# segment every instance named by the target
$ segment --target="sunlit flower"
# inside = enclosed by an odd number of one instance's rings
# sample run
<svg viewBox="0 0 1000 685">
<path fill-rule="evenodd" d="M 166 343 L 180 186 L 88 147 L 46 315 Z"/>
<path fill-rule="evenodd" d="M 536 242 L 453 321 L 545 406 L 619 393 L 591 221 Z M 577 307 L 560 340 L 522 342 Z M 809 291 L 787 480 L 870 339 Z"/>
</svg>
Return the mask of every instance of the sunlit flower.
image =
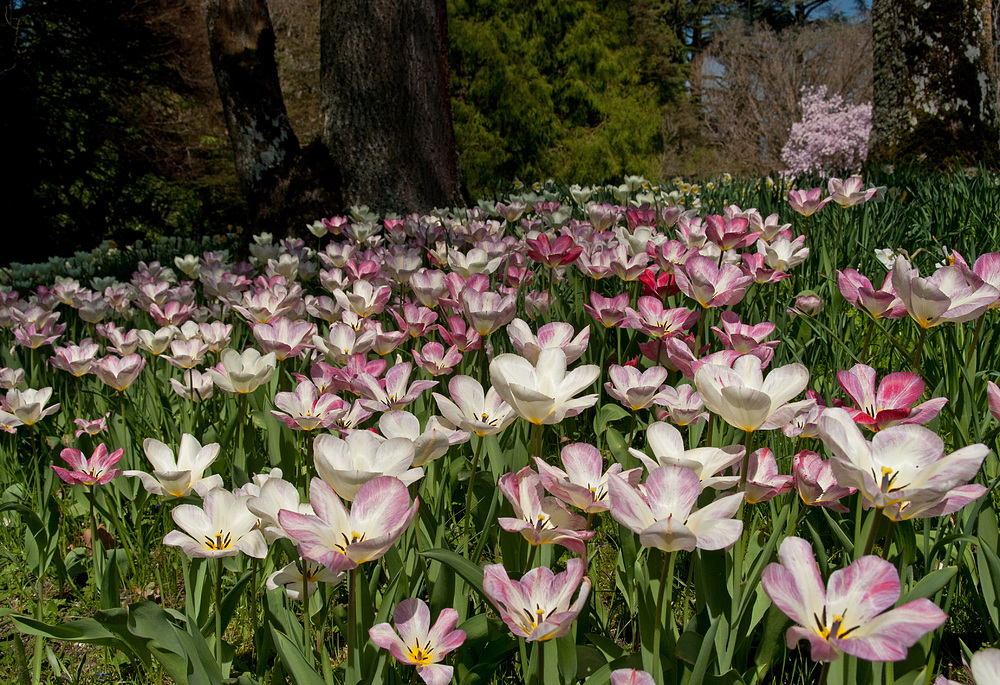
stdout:
<svg viewBox="0 0 1000 685">
<path fill-rule="evenodd" d="M 602 458 L 598 449 L 592 445 L 585 443 L 573 443 L 561 449 L 560 460 L 565 471 L 548 464 L 538 457 L 534 457 L 541 481 L 546 490 L 566 504 L 580 509 L 589 514 L 608 510 L 608 477 L 622 473 L 622 464 L 614 463 L 605 472 Z M 639 485 L 640 469 L 633 469 L 623 474 L 631 486 Z"/>
<path fill-rule="evenodd" d="M 934 431 L 912 424 L 897 425 L 875 433 L 871 443 L 867 441 L 848 412 L 840 408 L 829 408 L 820 420 L 820 437 L 832 452 L 831 465 L 838 484 L 857 488 L 862 493 L 864 508 L 879 507 L 887 517 L 895 521 L 951 514 L 983 495 L 987 488 L 978 484 L 967 484 L 977 473 L 989 450 L 984 444 L 974 444 L 946 456 L 943 441 Z"/>
<path fill-rule="evenodd" d="M 412 442 L 414 447 L 414 457 L 411 463 L 412 467 L 419 467 L 445 455 L 450 446 L 469 441 L 469 432 L 445 426 L 437 416 L 432 416 L 427 419 L 426 425 L 422 432 L 418 418 L 408 411 L 395 410 L 383 413 L 379 420 L 379 428 L 386 439 L 404 438 Z"/>
<path fill-rule="evenodd" d="M 350 501 L 354 500 L 360 487 L 365 483 L 380 476 L 393 476 L 408 485 L 423 477 L 423 468 L 411 468 L 415 453 L 414 442 L 405 438 L 381 439 L 369 431 L 352 431 L 344 439 L 328 434 L 318 435 L 313 443 L 316 471 L 320 478 L 334 489 L 341 498 Z"/>
<path fill-rule="evenodd" d="M 567 372 L 567 354 L 560 348 L 549 348 L 541 351 L 535 365 L 519 355 L 503 354 L 496 357 L 490 365 L 491 381 L 497 392 L 518 415 L 535 424 L 553 424 L 575 415 L 596 403 L 598 396 L 594 394 L 574 397 L 591 385 L 599 375 L 601 369 L 595 365 L 586 365 Z"/>
<path fill-rule="evenodd" d="M 536 336 L 526 322 L 516 317 L 507 327 L 507 333 L 517 353 L 532 363 L 536 363 L 541 350 L 549 348 L 560 348 L 566 353 L 567 363 L 571 363 L 579 359 L 588 347 L 590 335 L 590 327 L 586 326 L 576 336 L 572 325 L 564 322 L 551 322 L 540 327 Z"/>
<path fill-rule="evenodd" d="M 779 473 L 775 456 L 771 450 L 765 447 L 755 451 L 749 456 L 747 476 L 744 495 L 747 502 L 754 504 L 765 502 L 780 494 L 784 494 L 792 490 L 794 478 L 790 475 L 783 475 Z"/>
<path fill-rule="evenodd" d="M 187 556 L 214 558 L 235 556 L 240 552 L 261 559 L 267 555 L 267 545 L 257 525 L 257 517 L 249 511 L 244 500 L 224 489 L 218 488 L 203 494 L 203 507 L 187 504 L 178 505 L 171 512 L 173 520 L 183 531 L 172 531 L 165 536 L 162 544 L 180 547 Z"/>
<path fill-rule="evenodd" d="M 343 580 L 344 572 L 334 573 L 318 562 L 301 559 L 285 566 L 281 569 L 271 574 L 267 579 L 265 585 L 268 590 L 272 590 L 282 587 L 290 600 L 295 601 L 302 601 L 303 586 L 305 586 L 307 598 L 312 596 L 318 588 L 319 583 L 336 584 Z"/>
<path fill-rule="evenodd" d="M 120 460 L 125 450 L 121 448 L 109 454 L 106 445 L 102 443 L 96 449 L 89 459 L 79 450 L 72 448 L 63 449 L 60 453 L 60 457 L 69 465 L 69 469 L 57 466 L 50 466 L 61 479 L 67 483 L 93 486 L 106 484 L 123 473 L 120 469 L 113 468 Z"/>
<path fill-rule="evenodd" d="M 519 533 L 532 545 L 558 544 L 578 554 L 584 554 L 586 550 L 586 541 L 593 537 L 594 532 L 586 530 L 587 523 L 585 519 L 568 511 L 563 503 L 554 497 L 546 497 L 539 474 L 527 466 L 516 473 L 506 473 L 498 479 L 498 487 L 513 507 L 515 517 L 499 517 L 498 522 L 505 531 Z"/>
<path fill-rule="evenodd" d="M 631 486 L 620 476 L 613 476 L 608 479 L 611 516 L 621 524 L 639 535 L 641 544 L 646 547 L 654 547 L 666 552 L 722 549 L 730 546 L 740 537 L 743 527 L 742 521 L 731 518 L 737 513 L 743 498 L 742 492 L 724 496 L 697 510 L 692 510 L 702 491 L 702 485 L 697 473 L 690 468 L 674 465 L 666 465 L 653 469 L 645 482 L 638 489 Z"/>
<path fill-rule="evenodd" d="M 804 450 L 793 456 L 793 482 L 800 497 L 807 505 L 826 507 L 845 514 L 849 511 L 847 507 L 839 503 L 839 500 L 856 492 L 856 488 L 850 487 L 843 487 L 838 484 L 829 461 L 825 461 L 815 452 L 808 450 Z"/>
<path fill-rule="evenodd" d="M 138 354 L 134 353 L 121 358 L 114 355 L 108 355 L 98 361 L 94 368 L 94 372 L 102 382 L 119 392 L 123 392 L 137 380 L 145 366 L 146 360 Z"/>
<path fill-rule="evenodd" d="M 444 608 L 433 626 L 430 625 L 430 611 L 427 604 L 416 598 L 403 600 L 396 606 L 393 613 L 394 630 L 388 623 L 380 623 L 368 630 L 372 641 L 381 648 L 389 650 L 393 657 L 403 664 L 416 666 L 416 672 L 427 685 L 446 685 L 451 682 L 454 670 L 452 666 L 439 664 L 443 658 L 463 644 L 466 638 L 465 630 L 456 630 L 458 612 L 452 608 Z"/>
<path fill-rule="evenodd" d="M 40 389 L 29 389 L 22 390 L 12 389 L 8 390 L 4 399 L 4 409 L 15 417 L 21 424 L 29 426 L 39 421 L 43 418 L 59 411 L 60 404 L 55 404 L 48 407 L 45 406 L 51 397 L 52 393 L 52 387 L 48 387 Z"/>
<path fill-rule="evenodd" d="M 483 586 L 486 595 L 497 609 L 503 621 L 514 634 L 529 641 L 543 641 L 568 635 L 572 624 L 584 607 L 591 588 L 591 580 L 585 575 L 586 563 L 580 558 L 570 558 L 566 564 L 566 570 L 558 574 L 545 567 L 534 568 L 524 575 L 520 581 L 511 581 L 503 564 L 485 566 Z M 578 587 L 579 593 L 575 602 L 571 598 Z"/>
<path fill-rule="evenodd" d="M 796 412 L 799 403 L 788 403 L 791 399 L 803 391 L 809 379 L 809 371 L 802 364 L 790 364 L 770 371 L 765 379 L 761 371 L 761 360 L 753 355 L 744 355 L 736 359 L 731 368 L 714 364 L 703 365 L 695 372 L 695 383 L 707 408 L 731 425 L 745 431 L 777 429 L 786 424 Z"/>
<path fill-rule="evenodd" d="M 484 393 L 482 385 L 471 376 L 457 375 L 450 380 L 448 386 L 450 398 L 438 393 L 432 394 L 444 419 L 462 430 L 472 432 L 481 437 L 498 433 L 516 419 L 517 415 L 492 387 Z"/>
<path fill-rule="evenodd" d="M 261 385 L 269 381 L 276 368 L 276 359 L 274 351 L 262 356 L 255 348 L 248 348 L 241 353 L 231 348 L 225 348 L 220 355 L 221 362 L 215 367 L 207 370 L 216 385 L 225 392 L 231 393 L 248 394 L 253 392 Z"/>
<path fill-rule="evenodd" d="M 843 407 L 857 423 L 873 430 L 880 430 L 898 424 L 925 424 L 934 419 L 947 402 L 947 398 L 934 398 L 916 406 L 912 406 L 924 393 L 924 382 L 916 373 L 898 372 L 886 375 L 876 387 L 876 371 L 865 364 L 857 364 L 849 370 L 837 372 L 838 384 L 857 407 Z"/>
<path fill-rule="evenodd" d="M 948 322 L 963 322 L 978 318 L 1000 297 L 1000 291 L 985 282 L 969 270 L 956 266 L 947 266 L 940 268 L 928 278 L 920 277 L 918 272 L 904 257 L 897 257 L 892 273 L 892 284 L 910 317 L 925 329 Z"/>
<path fill-rule="evenodd" d="M 406 485 L 396 478 L 385 476 L 368 481 L 360 487 L 350 510 L 346 508 L 333 489 L 319 478 L 312 479 L 309 498 L 316 515 L 307 515 L 285 510 L 279 511 L 279 521 L 282 528 L 297 541 L 300 554 L 306 558 L 321 563 L 334 573 L 355 568 L 360 564 L 380 558 L 402 534 L 416 516 L 419 501 L 415 498 L 411 504 Z"/>
<path fill-rule="evenodd" d="M 410 404 L 426 390 L 437 385 L 437 381 L 416 380 L 409 384 L 412 367 L 411 362 L 401 362 L 389 368 L 381 382 L 372 375 L 365 373 L 359 374 L 352 384 L 353 390 L 362 396 L 362 403 L 370 412 L 400 409 Z"/>
<path fill-rule="evenodd" d="M 107 422 L 108 412 L 105 415 L 93 420 L 88 420 L 81 418 L 75 418 L 73 421 L 78 428 L 74 433 L 74 437 L 78 438 L 84 434 L 95 436 L 102 432 L 108 432 Z"/>
<path fill-rule="evenodd" d="M 837 282 L 839 290 L 846 300 L 856 308 L 865 310 L 874 318 L 899 318 L 906 315 L 906 307 L 896 294 L 892 284 L 892 271 L 886 274 L 882 287 L 878 291 L 874 289 L 869 279 L 852 268 L 837 272 Z"/>
<path fill-rule="evenodd" d="M 628 451 L 641 462 L 650 473 L 658 467 L 667 465 L 682 466 L 692 470 L 697 474 L 703 488 L 711 487 L 720 490 L 724 490 L 734 486 L 740 481 L 738 476 L 722 475 L 723 472 L 741 460 L 745 451 L 744 447 L 736 445 L 719 448 L 705 446 L 686 450 L 682 434 L 672 425 L 662 422 L 656 422 L 649 425 L 646 431 L 646 441 L 653 454 L 654 459 L 632 447 Z"/>
<path fill-rule="evenodd" d="M 838 659 L 841 652 L 869 661 L 899 661 L 905 659 L 909 648 L 925 634 L 939 628 L 948 618 L 931 600 L 921 598 L 890 610 L 900 597 L 901 589 L 898 572 L 892 564 L 876 556 L 863 556 L 845 568 L 832 572 L 825 589 L 810 544 L 799 537 L 786 537 L 779 549 L 779 563 L 771 563 L 763 571 L 762 586 L 777 607 L 797 624 L 786 632 L 786 644 L 790 650 L 803 638 L 810 643 L 813 661 L 826 662 Z"/>
<path fill-rule="evenodd" d="M 217 443 L 211 443 L 202 447 L 198 440 L 189 434 L 182 434 L 176 460 L 172 450 L 160 441 L 150 438 L 144 440 L 143 449 L 153 468 L 153 474 L 132 470 L 122 472 L 126 477 L 139 477 L 145 489 L 152 494 L 175 497 L 183 497 L 193 490 L 203 497 L 209 491 L 223 486 L 222 478 L 217 474 L 205 477 L 204 472 L 217 458 L 221 446 Z"/>
</svg>

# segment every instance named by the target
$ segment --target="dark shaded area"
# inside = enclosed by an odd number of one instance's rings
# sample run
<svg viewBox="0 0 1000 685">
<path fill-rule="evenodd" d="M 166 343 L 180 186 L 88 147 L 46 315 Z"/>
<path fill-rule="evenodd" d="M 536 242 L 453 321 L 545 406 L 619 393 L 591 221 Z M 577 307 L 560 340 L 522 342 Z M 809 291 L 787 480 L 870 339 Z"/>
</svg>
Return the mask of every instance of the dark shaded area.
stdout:
<svg viewBox="0 0 1000 685">
<path fill-rule="evenodd" d="M 7 175 L 0 187 L 0 208 L 5 218 L 7 240 L 3 261 L 38 261 L 49 255 L 91 249 L 105 239 L 126 243 L 151 235 L 188 235 L 225 229 L 243 218 L 218 115 L 217 97 L 207 69 L 203 24 L 183 0 L 155 0 L 137 3 L 125 0 L 27 0 L 6 3 L 0 51 L 0 89 L 6 102 L 0 117 L 0 134 L 5 142 Z"/>
</svg>

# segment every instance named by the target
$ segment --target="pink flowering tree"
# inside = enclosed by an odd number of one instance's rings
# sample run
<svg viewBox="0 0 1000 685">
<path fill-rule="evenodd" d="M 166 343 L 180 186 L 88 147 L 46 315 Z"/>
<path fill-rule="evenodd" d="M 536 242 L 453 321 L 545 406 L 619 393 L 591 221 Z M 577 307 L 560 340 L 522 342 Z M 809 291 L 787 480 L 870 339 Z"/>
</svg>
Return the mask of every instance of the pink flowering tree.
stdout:
<svg viewBox="0 0 1000 685">
<path fill-rule="evenodd" d="M 844 100 L 842 96 L 835 94 L 827 97 L 827 86 L 803 86 L 801 95 L 802 121 L 792 124 L 790 136 L 781 152 L 782 161 L 788 166 L 787 173 L 795 174 L 828 169 L 858 171 L 866 158 L 871 125 L 872 103 L 853 104 Z"/>
</svg>

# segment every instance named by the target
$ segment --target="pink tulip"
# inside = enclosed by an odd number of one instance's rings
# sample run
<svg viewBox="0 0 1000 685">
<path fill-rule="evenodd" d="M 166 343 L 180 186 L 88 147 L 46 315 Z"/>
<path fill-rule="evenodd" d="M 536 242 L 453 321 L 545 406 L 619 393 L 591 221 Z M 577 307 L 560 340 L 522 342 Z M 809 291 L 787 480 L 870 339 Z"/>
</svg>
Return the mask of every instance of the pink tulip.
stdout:
<svg viewBox="0 0 1000 685">
<path fill-rule="evenodd" d="M 451 373 L 457 365 L 461 363 L 463 356 L 453 344 L 447 350 L 439 342 L 430 342 L 425 344 L 420 351 L 413 350 L 412 354 L 417 365 L 422 369 L 433 376 L 446 375 Z"/>
<path fill-rule="evenodd" d="M 881 430 L 891 426 L 903 424 L 925 424 L 934 419 L 947 402 L 947 398 L 934 398 L 916 406 L 912 406 L 924 393 L 924 382 L 916 373 L 898 372 L 885 376 L 875 389 L 876 371 L 867 365 L 857 364 L 849 370 L 837 372 L 838 384 L 857 407 L 843 407 L 857 423 L 873 430 Z"/>
<path fill-rule="evenodd" d="M 790 190 L 788 194 L 788 198 L 790 206 L 794 211 L 806 217 L 813 215 L 824 207 L 833 198 L 829 196 L 821 200 L 823 189 L 818 187 L 807 190 Z"/>
<path fill-rule="evenodd" d="M 478 381 L 469 376 L 458 375 L 449 380 L 448 387 L 450 398 L 438 393 L 432 394 L 443 417 L 454 426 L 473 433 L 481 437 L 498 433 L 515 420 L 517 415 L 492 387 L 486 393 Z"/>
<path fill-rule="evenodd" d="M 844 486 L 856 487 L 862 494 L 865 508 L 878 507 L 893 521 L 947 515 L 955 512 L 984 494 L 987 488 L 977 484 L 968 484 L 976 475 L 989 450 L 984 444 L 974 444 L 946 456 L 943 441 L 937 434 L 919 425 L 909 424 L 893 426 L 876 433 L 871 442 L 867 442 L 848 412 L 840 408 L 829 408 L 820 420 L 820 437 L 833 453 L 831 464 L 838 483 Z"/>
<path fill-rule="evenodd" d="M 744 494 L 747 502 L 754 504 L 767 501 L 780 494 L 784 494 L 792 490 L 793 484 L 793 476 L 779 474 L 776 460 L 772 451 L 768 448 L 761 448 L 750 454 Z"/>
<path fill-rule="evenodd" d="M 868 661 L 899 661 L 905 659 L 909 648 L 925 634 L 942 626 L 948 617 L 928 599 L 921 598 L 892 609 L 902 593 L 898 573 L 892 564 L 875 556 L 864 556 L 832 574 L 825 589 L 810 544 L 798 537 L 788 537 L 782 543 L 778 554 L 780 563 L 772 563 L 763 570 L 762 584 L 765 591 L 779 609 L 797 623 L 786 634 L 786 644 L 790 650 L 803 638 L 810 643 L 812 660 L 820 662 L 835 661 L 843 652 Z"/>
<path fill-rule="evenodd" d="M 655 547 L 666 552 L 723 549 L 735 543 L 742 533 L 743 522 L 732 518 L 737 512 L 743 498 L 742 493 L 724 496 L 697 510 L 692 510 L 702 491 L 702 485 L 697 472 L 683 466 L 667 465 L 653 469 L 646 481 L 638 490 L 632 487 L 620 476 L 611 476 L 608 481 L 609 487 L 610 513 L 616 521 L 639 535 L 641 544 L 646 547 Z"/>
<path fill-rule="evenodd" d="M 700 255 L 690 257 L 683 267 L 675 270 L 676 283 L 682 292 L 696 301 L 704 308 L 731 306 L 740 302 L 745 294 L 746 286 L 753 280 L 738 267 L 727 263 L 720 267 L 713 259 Z"/>
<path fill-rule="evenodd" d="M 585 530 L 587 523 L 585 519 L 568 511 L 563 503 L 554 497 L 546 497 L 540 476 L 528 466 L 518 472 L 504 474 L 498 481 L 498 486 L 514 509 L 515 517 L 502 517 L 497 520 L 504 531 L 519 533 L 533 545 L 558 544 L 578 554 L 586 554 L 586 541 L 594 536 L 595 532 Z"/>
<path fill-rule="evenodd" d="M 879 290 L 875 290 L 868 278 L 853 269 L 847 269 L 842 272 L 838 271 L 837 282 L 839 290 L 846 300 L 856 308 L 865 310 L 874 318 L 900 318 L 906 315 L 906 307 L 896 294 L 892 285 L 892 272 L 887 273 L 882 286 Z"/>
<path fill-rule="evenodd" d="M 613 363 L 608 370 L 610 381 L 605 383 L 605 391 L 625 407 L 633 411 L 648 408 L 655 403 L 661 404 L 665 401 L 662 397 L 660 391 L 669 371 L 657 365 L 642 372 L 632 366 L 621 366 Z"/>
<path fill-rule="evenodd" d="M 892 269 L 892 284 L 910 317 L 925 329 L 948 322 L 964 322 L 980 317 L 1000 296 L 1000 290 L 990 285 L 970 271 L 959 266 L 945 266 L 938 269 L 929 277 L 920 277 L 919 273 L 904 257 L 898 257 Z"/>
<path fill-rule="evenodd" d="M 366 482 L 359 489 L 349 511 L 331 487 L 318 478 L 312 479 L 309 498 L 316 515 L 302 514 L 288 510 L 279 510 L 278 519 L 283 530 L 299 542 L 298 549 L 302 557 L 321 563 L 334 573 L 355 568 L 360 564 L 380 558 L 402 534 L 416 516 L 419 501 L 415 498 L 411 504 L 406 485 L 396 478 L 389 476 L 382 476 Z"/>
<path fill-rule="evenodd" d="M 514 317 L 516 310 L 516 298 L 512 295 L 503 296 L 495 292 L 480 292 L 470 289 L 462 291 L 461 299 L 462 309 L 471 327 L 482 336 L 488 335 L 510 322 Z"/>
<path fill-rule="evenodd" d="M 700 317 L 701 312 L 689 310 L 685 308 L 665 308 L 661 300 L 651 296 L 642 296 L 638 298 L 638 312 L 628 307 L 624 326 L 637 330 L 651 337 L 662 338 L 673 334 L 690 330 Z"/>
<path fill-rule="evenodd" d="M 553 241 L 547 234 L 541 233 L 535 238 L 527 238 L 525 242 L 527 246 L 527 256 L 539 263 L 552 268 L 564 266 L 573 262 L 578 258 L 583 250 L 582 247 L 574 245 L 573 239 L 569 236 L 561 235 Z"/>
<path fill-rule="evenodd" d="M 1000 422 L 1000 387 L 991 381 L 987 381 L 987 393 L 989 412 Z"/>
<path fill-rule="evenodd" d="M 610 681 L 611 685 L 654 685 L 655 681 L 652 675 L 647 672 L 634 669 L 619 669 L 611 672 L 610 677 Z"/>
<path fill-rule="evenodd" d="M 113 468 L 119 461 L 125 451 L 121 448 L 109 454 L 106 445 L 102 443 L 95 450 L 92 456 L 88 460 L 80 450 L 69 448 L 61 450 L 60 457 L 69 465 L 69 469 L 57 466 L 50 466 L 62 480 L 67 483 L 93 486 L 106 484 L 122 474 L 122 470 Z"/>
<path fill-rule="evenodd" d="M 700 395 L 692 385 L 684 384 L 676 387 L 665 386 L 661 392 L 662 405 L 666 408 L 666 413 L 672 423 L 682 426 L 695 424 L 708 418 L 708 413 L 703 411 L 704 405 Z M 661 410 L 657 408 L 655 412 L 658 420 L 662 421 Z"/>
<path fill-rule="evenodd" d="M 876 195 L 877 188 L 862 189 L 864 185 L 863 179 L 856 175 L 843 180 L 834 177 L 828 180 L 829 199 L 841 205 L 842 208 L 846 208 L 869 201 Z"/>
<path fill-rule="evenodd" d="M 335 395 L 327 393 L 320 393 L 317 387 L 308 379 L 299 383 L 294 392 L 280 392 L 275 395 L 274 404 L 279 411 L 272 409 L 271 414 L 283 422 L 291 429 L 309 431 L 318 428 L 330 428 L 348 411 L 349 404 Z"/>
<path fill-rule="evenodd" d="M 253 326 L 253 334 L 264 353 L 274 353 L 277 361 L 300 356 L 304 350 L 313 348 L 312 339 L 318 333 L 316 324 L 302 320 L 294 320 L 281 316 L 273 318 L 269 323 L 258 323 Z"/>
<path fill-rule="evenodd" d="M 424 391 L 437 385 L 438 381 L 428 381 L 418 380 L 408 383 L 413 368 L 411 362 L 402 362 L 391 367 L 386 373 L 384 380 L 380 381 L 368 373 L 359 374 L 352 384 L 353 390 L 363 397 L 362 404 L 370 411 L 386 411 L 392 409 L 399 409 L 413 402 Z"/>
<path fill-rule="evenodd" d="M 560 459 L 565 470 L 549 465 L 538 457 L 534 457 L 541 481 L 546 490 L 566 504 L 580 509 L 589 514 L 608 510 L 607 495 L 607 481 L 609 477 L 622 472 L 622 465 L 613 463 L 605 472 L 600 452 L 595 446 L 584 443 L 574 443 L 564 447 L 561 452 Z M 640 473 L 638 469 L 633 469 L 624 474 L 630 485 L 634 486 L 638 485 Z"/>
<path fill-rule="evenodd" d="M 581 357 L 586 350 L 590 339 L 590 326 L 586 326 L 574 337 L 573 327 L 569 324 L 561 321 L 554 321 L 539 328 L 537 337 L 522 319 L 514 319 L 507 327 L 507 334 L 517 353 L 533 364 L 537 363 L 539 353 L 545 349 L 558 348 L 566 353 L 566 363 L 571 364 Z"/>
<path fill-rule="evenodd" d="M 810 506 L 819 506 L 826 507 L 844 514 L 849 511 L 847 507 L 839 503 L 839 500 L 856 492 L 856 488 L 839 486 L 836 480 L 830 462 L 824 460 L 815 452 L 808 450 L 804 450 L 793 456 L 793 481 L 796 489 L 803 502 Z"/>
<path fill-rule="evenodd" d="M 78 378 L 91 372 L 100 347 L 89 338 L 85 338 L 79 345 L 71 342 L 64 347 L 54 347 L 55 356 L 50 357 L 50 363 L 55 368 L 63 370 Z"/>
<path fill-rule="evenodd" d="M 485 566 L 483 586 L 486 595 L 497 609 L 502 620 L 514 634 L 529 641 L 545 641 L 567 635 L 573 622 L 585 606 L 591 587 L 591 580 L 585 576 L 586 564 L 582 559 L 572 558 L 567 561 L 565 571 L 555 574 L 549 568 L 539 567 L 531 570 L 518 581 L 511 581 L 503 564 Z M 579 593 L 575 602 L 571 598 L 578 587 Z"/>
<path fill-rule="evenodd" d="M 705 216 L 706 236 L 708 240 L 715 244 L 723 251 L 734 249 L 741 249 L 754 243 L 761 234 L 760 231 L 748 232 L 749 222 L 747 218 L 728 218 L 723 216 L 710 214 Z"/>
<path fill-rule="evenodd" d="M 123 391 L 135 382 L 145 366 L 145 360 L 139 354 L 131 354 L 121 358 L 111 355 L 106 356 L 99 360 L 95 368 L 96 375 L 107 385 L 119 391 Z"/>
<path fill-rule="evenodd" d="M 426 307 L 418 307 L 409 303 L 405 303 L 400 312 L 395 309 L 389 310 L 397 322 L 399 330 L 406 332 L 412 338 L 418 338 L 426 335 L 438 318 L 438 313 Z"/>
<path fill-rule="evenodd" d="M 697 474 L 702 489 L 710 487 L 719 490 L 724 490 L 735 486 L 739 481 L 739 476 L 720 475 L 742 459 L 746 450 L 741 446 L 711 447 L 698 447 L 687 450 L 680 432 L 674 426 L 663 422 L 654 422 L 646 429 L 646 441 L 653 454 L 653 458 L 634 448 L 629 449 L 630 454 L 638 459 L 650 473 L 662 466 L 680 466 L 691 470 Z"/>
<path fill-rule="evenodd" d="M 443 608 L 434 626 L 430 626 L 430 611 L 426 603 L 415 598 L 402 601 L 395 608 L 393 614 L 394 629 L 387 623 L 380 623 L 368 630 L 373 643 L 384 649 L 388 649 L 394 658 L 402 664 L 416 666 L 416 672 L 427 685 L 449 685 L 453 676 L 454 667 L 439 664 L 445 656 L 462 645 L 467 637 L 465 631 L 455 629 L 458 619 L 458 612 L 452 608 Z"/>
<path fill-rule="evenodd" d="M 615 327 L 625 318 L 629 297 L 627 293 L 623 293 L 613 298 L 605 298 L 594 290 L 590 294 L 590 304 L 584 304 L 584 310 L 598 322 L 606 328 Z"/>
</svg>

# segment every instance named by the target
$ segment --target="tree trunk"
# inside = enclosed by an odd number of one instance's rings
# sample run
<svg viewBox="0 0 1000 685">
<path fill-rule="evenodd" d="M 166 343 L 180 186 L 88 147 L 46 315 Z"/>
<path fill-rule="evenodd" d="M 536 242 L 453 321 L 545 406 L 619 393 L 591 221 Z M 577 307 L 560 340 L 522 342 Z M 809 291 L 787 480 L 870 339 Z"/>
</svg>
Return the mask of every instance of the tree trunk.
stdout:
<svg viewBox="0 0 1000 685">
<path fill-rule="evenodd" d="M 926 155 L 928 162 L 937 166 L 979 164 L 995 167 L 1000 166 L 1000 121 L 998 117 L 996 44 L 992 0 L 873 0 L 874 76 L 873 128 L 870 140 L 869 160 L 891 160 Z"/>
<path fill-rule="evenodd" d="M 449 78 L 446 0 L 323 0 L 321 8 L 321 84 L 324 120 L 324 140 L 343 179 L 344 204 L 365 204 L 381 212 L 412 212 L 461 203 L 457 153 L 452 124 Z"/>
<path fill-rule="evenodd" d="M 236 170 L 248 208 L 250 226 L 255 230 L 267 230 L 285 234 L 290 226 L 314 220 L 336 207 L 336 176 L 332 172 L 328 157 L 320 146 L 310 146 L 302 151 L 287 116 L 274 56 L 275 37 L 265 0 L 207 0 L 206 12 L 211 58 L 234 154 Z"/>
</svg>

